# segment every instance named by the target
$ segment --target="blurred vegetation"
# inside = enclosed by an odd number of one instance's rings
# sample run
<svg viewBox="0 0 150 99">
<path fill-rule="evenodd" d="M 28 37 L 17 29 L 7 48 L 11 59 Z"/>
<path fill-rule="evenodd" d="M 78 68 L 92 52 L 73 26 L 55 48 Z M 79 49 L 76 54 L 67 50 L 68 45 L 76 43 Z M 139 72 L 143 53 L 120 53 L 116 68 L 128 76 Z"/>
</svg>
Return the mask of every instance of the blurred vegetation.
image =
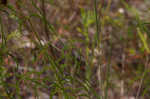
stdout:
<svg viewBox="0 0 150 99">
<path fill-rule="evenodd" d="M 0 78 L 0 98 L 3 99 L 149 99 L 150 97 L 150 62 L 150 48 L 149 44 L 150 40 L 149 35 L 150 19 L 150 7 L 149 9 L 150 1 L 148 0 L 21 0 L 8 0 L 7 3 L 0 2 Z"/>
</svg>

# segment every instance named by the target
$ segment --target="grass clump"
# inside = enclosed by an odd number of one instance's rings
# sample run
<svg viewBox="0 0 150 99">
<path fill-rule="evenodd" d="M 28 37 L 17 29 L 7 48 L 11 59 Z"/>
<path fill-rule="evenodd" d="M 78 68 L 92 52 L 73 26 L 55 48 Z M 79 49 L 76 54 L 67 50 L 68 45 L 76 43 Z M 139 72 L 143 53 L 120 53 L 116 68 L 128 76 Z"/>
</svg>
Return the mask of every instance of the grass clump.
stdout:
<svg viewBox="0 0 150 99">
<path fill-rule="evenodd" d="M 78 0 L 74 1 L 70 0 L 65 0 L 61 1 L 57 0 L 36 0 L 25 1 L 13 0 L 15 1 L 10 1 L 5 5 L 0 5 L 0 59 L 0 98 L 13 99 L 28 99 L 32 98 L 47 99 L 56 99 L 54 98 L 63 99 L 116 99 L 125 98 L 146 99 L 150 97 L 149 92 L 150 91 L 148 86 L 150 82 L 148 75 L 149 75 L 149 24 L 148 20 L 139 14 L 141 8 L 135 8 L 140 1 L 135 0 L 134 2 L 121 0 L 115 1 L 111 0 L 105 1 L 93 0 Z M 144 5 L 146 5 L 144 1 L 140 2 Z"/>
</svg>

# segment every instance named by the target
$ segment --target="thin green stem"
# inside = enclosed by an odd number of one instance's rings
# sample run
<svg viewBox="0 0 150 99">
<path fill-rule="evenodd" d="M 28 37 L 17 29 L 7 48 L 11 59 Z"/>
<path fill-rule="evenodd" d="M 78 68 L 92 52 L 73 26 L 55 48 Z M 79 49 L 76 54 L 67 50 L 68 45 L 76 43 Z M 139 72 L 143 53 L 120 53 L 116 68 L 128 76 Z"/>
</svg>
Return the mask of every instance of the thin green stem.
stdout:
<svg viewBox="0 0 150 99">
<path fill-rule="evenodd" d="M 97 7 L 97 0 L 94 0 L 94 5 L 95 15 L 96 29 L 96 34 L 95 38 L 96 42 L 95 42 L 97 46 L 99 44 L 100 38 L 99 39 L 100 34 L 99 34 L 101 30 L 100 31 L 99 24 L 98 14 Z"/>
</svg>

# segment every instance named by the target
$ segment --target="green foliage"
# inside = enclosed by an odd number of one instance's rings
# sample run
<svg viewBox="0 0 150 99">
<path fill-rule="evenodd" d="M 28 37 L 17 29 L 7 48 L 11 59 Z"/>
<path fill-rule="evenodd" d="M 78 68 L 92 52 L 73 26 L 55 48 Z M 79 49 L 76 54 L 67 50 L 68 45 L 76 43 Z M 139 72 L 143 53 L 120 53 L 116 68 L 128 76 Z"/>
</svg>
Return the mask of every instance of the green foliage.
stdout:
<svg viewBox="0 0 150 99">
<path fill-rule="evenodd" d="M 149 55 L 150 51 L 149 46 L 150 37 L 149 30 L 149 22 L 140 17 L 139 10 L 134 7 L 129 5 L 126 0 L 122 0 L 115 4 L 113 0 L 107 0 L 104 2 L 96 0 L 92 1 L 92 0 L 51 0 L 31 0 L 18 1 L 14 4 L 11 2 L 4 6 L 0 6 L 0 59 L 0 98 L 6 97 L 6 99 L 22 99 L 23 95 L 27 95 L 28 91 L 37 98 L 41 98 L 41 93 L 45 93 L 51 99 L 56 96 L 60 99 L 75 99 L 79 98 L 88 99 L 111 99 L 110 93 L 116 93 L 123 96 L 127 96 L 127 92 L 121 93 L 119 89 L 131 92 L 131 94 L 136 94 L 137 98 L 140 97 L 145 98 L 150 97 L 146 94 L 150 91 L 148 86 L 150 82 L 149 76 Z M 119 7 L 124 10 L 122 13 L 118 11 Z M 138 92 L 134 91 L 138 88 Z M 28 44 L 25 47 L 24 44 Z"/>
</svg>

